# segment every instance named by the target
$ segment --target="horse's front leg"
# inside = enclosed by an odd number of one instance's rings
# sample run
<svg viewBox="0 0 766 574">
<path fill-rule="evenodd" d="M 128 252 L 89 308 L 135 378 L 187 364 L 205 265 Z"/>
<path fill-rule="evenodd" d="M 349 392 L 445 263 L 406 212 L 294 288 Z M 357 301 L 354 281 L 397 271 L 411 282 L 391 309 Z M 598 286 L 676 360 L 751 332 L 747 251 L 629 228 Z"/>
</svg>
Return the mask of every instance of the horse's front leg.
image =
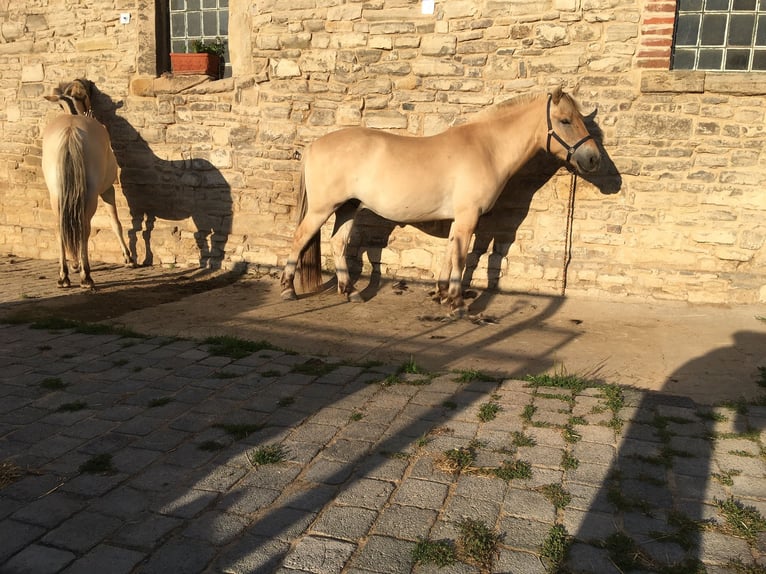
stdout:
<svg viewBox="0 0 766 574">
<path fill-rule="evenodd" d="M 437 289 L 435 294 L 433 300 L 442 304 L 449 302 L 449 291 L 450 277 L 452 269 L 452 253 L 454 230 L 454 220 L 450 227 L 449 239 L 443 263 L 437 281 Z"/>
<path fill-rule="evenodd" d="M 452 312 L 456 316 L 463 316 L 467 310 L 467 306 L 464 301 L 462 287 L 462 280 L 471 238 L 475 229 L 478 218 L 472 220 L 459 222 L 455 221 L 450 237 L 450 244 L 449 249 L 452 267 L 449 277 L 448 296 Z"/>
<path fill-rule="evenodd" d="M 357 210 L 356 206 L 349 204 L 341 206 L 336 212 L 336 215 L 331 244 L 333 251 L 336 275 L 338 283 L 338 293 L 351 302 L 364 302 L 358 291 L 354 288 L 350 275 L 347 256 L 347 248 L 355 214 Z"/>
<path fill-rule="evenodd" d="M 123 235 L 123 229 L 118 216 L 116 205 L 114 186 L 110 186 L 101 196 L 106 206 L 110 219 L 111 227 L 120 244 L 125 266 L 133 268 L 137 267 L 136 262 L 129 250 Z"/>
</svg>

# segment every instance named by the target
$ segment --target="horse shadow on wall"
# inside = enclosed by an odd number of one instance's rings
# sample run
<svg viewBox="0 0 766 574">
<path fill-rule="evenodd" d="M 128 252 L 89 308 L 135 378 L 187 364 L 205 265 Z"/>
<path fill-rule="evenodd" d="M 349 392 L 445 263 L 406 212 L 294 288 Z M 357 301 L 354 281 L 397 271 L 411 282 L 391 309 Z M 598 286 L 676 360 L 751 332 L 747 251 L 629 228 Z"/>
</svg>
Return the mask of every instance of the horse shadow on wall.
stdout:
<svg viewBox="0 0 766 574">
<path fill-rule="evenodd" d="M 481 258 L 486 255 L 487 288 L 471 306 L 473 313 L 485 309 L 500 282 L 502 264 L 517 236 L 518 229 L 527 216 L 534 196 L 565 164 L 546 152 L 539 152 L 509 180 L 493 208 L 481 217 L 475 231 L 472 249 L 468 254 L 463 279 L 463 288 L 468 289 L 475 277 Z M 362 256 L 366 253 L 371 266 L 370 283 L 361 291 L 362 299 L 367 300 L 375 295 L 380 287 L 383 249 L 389 245 L 390 236 L 395 228 L 402 225 L 383 218 L 364 208 L 356 215 L 347 250 L 349 269 L 354 282 L 362 275 Z M 602 195 L 606 196 L 618 193 L 622 187 L 622 178 L 616 166 L 603 145 L 603 132 L 595 121 L 595 112 L 584 118 L 586 125 L 601 151 L 601 166 L 596 173 L 577 175 L 596 187 Z M 448 240 L 451 221 L 435 221 L 412 225 L 429 236 Z M 443 253 L 436 249 L 437 256 L 443 257 Z M 563 238 L 566 229 L 562 226 L 561 234 Z"/>
<path fill-rule="evenodd" d="M 124 118 L 116 113 L 123 103 L 114 101 L 102 92 L 94 95 L 94 107 L 100 120 L 106 125 L 110 133 L 114 152 L 120 167 L 120 182 L 130 210 L 131 225 L 128 231 L 129 248 L 136 261 L 145 266 L 152 266 L 155 258 L 152 243 L 154 230 L 157 219 L 178 222 L 191 218 L 194 228 L 193 236 L 199 255 L 199 268 L 216 270 L 221 268 L 226 254 L 225 248 L 232 228 L 232 202 L 230 186 L 218 169 L 207 159 L 187 153 L 179 160 L 168 160 L 158 157 L 138 131 Z M 172 229 L 172 237 L 175 241 L 174 254 L 183 249 L 180 244 L 185 238 L 181 226 Z M 138 252 L 143 251 L 143 260 Z"/>
</svg>

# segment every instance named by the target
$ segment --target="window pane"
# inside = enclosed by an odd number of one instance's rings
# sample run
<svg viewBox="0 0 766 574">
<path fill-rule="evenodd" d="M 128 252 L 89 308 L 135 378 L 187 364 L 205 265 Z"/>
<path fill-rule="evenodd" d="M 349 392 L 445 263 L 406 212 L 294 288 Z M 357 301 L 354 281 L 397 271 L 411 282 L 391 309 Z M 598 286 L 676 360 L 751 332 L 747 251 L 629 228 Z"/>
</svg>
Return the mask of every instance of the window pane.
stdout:
<svg viewBox="0 0 766 574">
<path fill-rule="evenodd" d="M 758 23 L 755 40 L 755 46 L 766 46 L 766 16 L 762 15 L 758 15 Z"/>
<path fill-rule="evenodd" d="M 187 36 L 201 36 L 202 32 L 201 13 L 199 12 L 187 12 Z"/>
<path fill-rule="evenodd" d="M 758 50 L 754 52 L 753 57 L 752 70 L 766 70 L 766 51 L 762 50 Z"/>
<path fill-rule="evenodd" d="M 705 10 L 710 11 L 715 11 L 728 10 L 729 6 L 728 0 L 705 0 Z"/>
<path fill-rule="evenodd" d="M 724 45 L 727 17 L 728 16 L 720 14 L 705 14 L 703 17 L 701 39 L 702 45 Z"/>
<path fill-rule="evenodd" d="M 187 0 L 187 4 L 186 9 L 188 11 L 195 11 L 200 9 L 200 0 Z"/>
<path fill-rule="evenodd" d="M 171 11 L 180 11 L 185 9 L 185 0 L 171 0 L 170 3 L 170 7 Z"/>
<path fill-rule="evenodd" d="M 228 11 L 219 11 L 219 31 L 220 35 L 224 36 L 228 36 Z"/>
<path fill-rule="evenodd" d="M 751 11 L 755 10 L 756 6 L 756 0 L 733 0 L 733 4 L 732 9 L 736 11 L 744 10 L 745 11 Z"/>
<path fill-rule="evenodd" d="M 728 70 L 747 70 L 749 61 L 750 50 L 735 49 L 727 51 L 725 69 Z"/>
<path fill-rule="evenodd" d="M 203 36 L 214 37 L 219 35 L 218 26 L 217 16 L 217 12 L 213 11 L 207 11 L 202 13 L 203 15 Z"/>
<path fill-rule="evenodd" d="M 171 37 L 175 38 L 180 37 L 185 37 L 186 34 L 185 17 L 184 13 L 175 13 L 171 15 L 170 20 Z"/>
<path fill-rule="evenodd" d="M 700 11 L 702 8 L 702 0 L 680 0 L 679 5 L 679 11 Z"/>
<path fill-rule="evenodd" d="M 728 36 L 728 45 L 735 46 L 751 46 L 753 38 L 753 33 L 755 22 L 755 18 L 754 14 L 732 14 L 730 18 Z"/>
<path fill-rule="evenodd" d="M 678 16 L 678 21 L 676 35 L 676 44 L 680 46 L 695 46 L 697 43 L 699 32 L 699 26 L 701 18 L 699 14 L 683 14 Z"/>
<path fill-rule="evenodd" d="M 699 55 L 697 69 L 704 70 L 720 70 L 723 58 L 723 49 L 701 49 Z"/>
<path fill-rule="evenodd" d="M 217 8 L 217 1 L 215 0 L 203 0 L 202 5 L 203 9 L 213 9 Z"/>
<path fill-rule="evenodd" d="M 673 57 L 673 62 L 672 69 L 690 70 L 694 69 L 695 50 L 676 50 Z"/>
</svg>

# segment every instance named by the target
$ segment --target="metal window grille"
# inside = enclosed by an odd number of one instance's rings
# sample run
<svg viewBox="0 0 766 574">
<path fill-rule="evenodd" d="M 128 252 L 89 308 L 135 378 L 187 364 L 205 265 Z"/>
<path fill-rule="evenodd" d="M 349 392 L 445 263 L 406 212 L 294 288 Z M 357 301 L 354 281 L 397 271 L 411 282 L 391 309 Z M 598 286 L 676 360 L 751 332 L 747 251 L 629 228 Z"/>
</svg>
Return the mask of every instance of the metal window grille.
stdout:
<svg viewBox="0 0 766 574">
<path fill-rule="evenodd" d="M 675 27 L 671 68 L 681 70 L 750 71 L 766 71 L 766 0 L 679 0 L 677 4 L 676 27 Z"/>
<path fill-rule="evenodd" d="M 229 0 L 170 0 L 170 46 L 172 52 L 193 52 L 193 44 L 195 40 L 202 40 L 206 42 L 213 42 L 220 40 L 225 46 L 224 60 L 225 66 L 224 77 L 231 77 L 231 67 L 228 49 L 228 36 Z"/>
</svg>

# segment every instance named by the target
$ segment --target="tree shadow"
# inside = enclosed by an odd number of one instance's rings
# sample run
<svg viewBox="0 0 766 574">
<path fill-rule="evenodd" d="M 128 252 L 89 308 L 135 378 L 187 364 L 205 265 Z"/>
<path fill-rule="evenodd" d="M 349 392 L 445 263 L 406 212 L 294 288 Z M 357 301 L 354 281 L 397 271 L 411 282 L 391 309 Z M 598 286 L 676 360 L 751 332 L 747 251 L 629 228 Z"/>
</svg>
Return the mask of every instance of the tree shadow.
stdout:
<svg viewBox="0 0 766 574">
<path fill-rule="evenodd" d="M 746 541 L 736 534 L 721 540 L 718 526 L 732 530 L 720 508 L 722 504 L 751 506 L 751 501 L 762 497 L 763 466 L 758 459 L 761 449 L 758 437 L 766 425 L 766 410 L 762 407 L 747 405 L 744 400 L 727 408 L 696 404 L 691 398 L 654 392 L 627 392 L 626 406 L 633 416 L 618 439 L 619 450 L 609 465 L 600 468 L 601 481 L 574 535 L 565 572 L 607 573 L 629 571 L 704 571 L 704 564 L 743 561 L 741 572 L 751 566 L 750 550 Z M 684 364 L 669 377 L 666 386 L 675 380 L 695 377 L 709 385 L 724 380 L 726 365 L 745 363 L 752 367 L 753 380 L 762 386 L 765 357 L 766 332 L 738 331 L 730 346 L 718 348 Z M 567 478 L 578 491 L 585 489 L 584 474 L 574 471 Z M 603 445 L 591 445 L 591 449 L 604 449 Z"/>
<path fill-rule="evenodd" d="M 199 255 L 199 268 L 212 270 L 221 269 L 225 257 L 227 240 L 231 232 L 233 214 L 230 186 L 218 168 L 202 155 L 191 151 L 183 152 L 181 158 L 169 160 L 158 157 L 136 128 L 116 112 L 124 104 L 112 100 L 107 94 L 96 91 L 93 106 L 99 119 L 106 125 L 111 135 L 114 152 L 121 170 L 120 182 L 130 210 L 131 223 L 128 233 L 130 254 L 142 265 L 151 266 L 155 259 L 152 241 L 156 220 L 179 221 L 191 218 L 195 229 L 193 233 Z M 182 230 L 177 226 L 171 231 L 176 240 L 182 240 Z M 139 261 L 139 251 L 143 251 L 143 259 Z"/>
</svg>

